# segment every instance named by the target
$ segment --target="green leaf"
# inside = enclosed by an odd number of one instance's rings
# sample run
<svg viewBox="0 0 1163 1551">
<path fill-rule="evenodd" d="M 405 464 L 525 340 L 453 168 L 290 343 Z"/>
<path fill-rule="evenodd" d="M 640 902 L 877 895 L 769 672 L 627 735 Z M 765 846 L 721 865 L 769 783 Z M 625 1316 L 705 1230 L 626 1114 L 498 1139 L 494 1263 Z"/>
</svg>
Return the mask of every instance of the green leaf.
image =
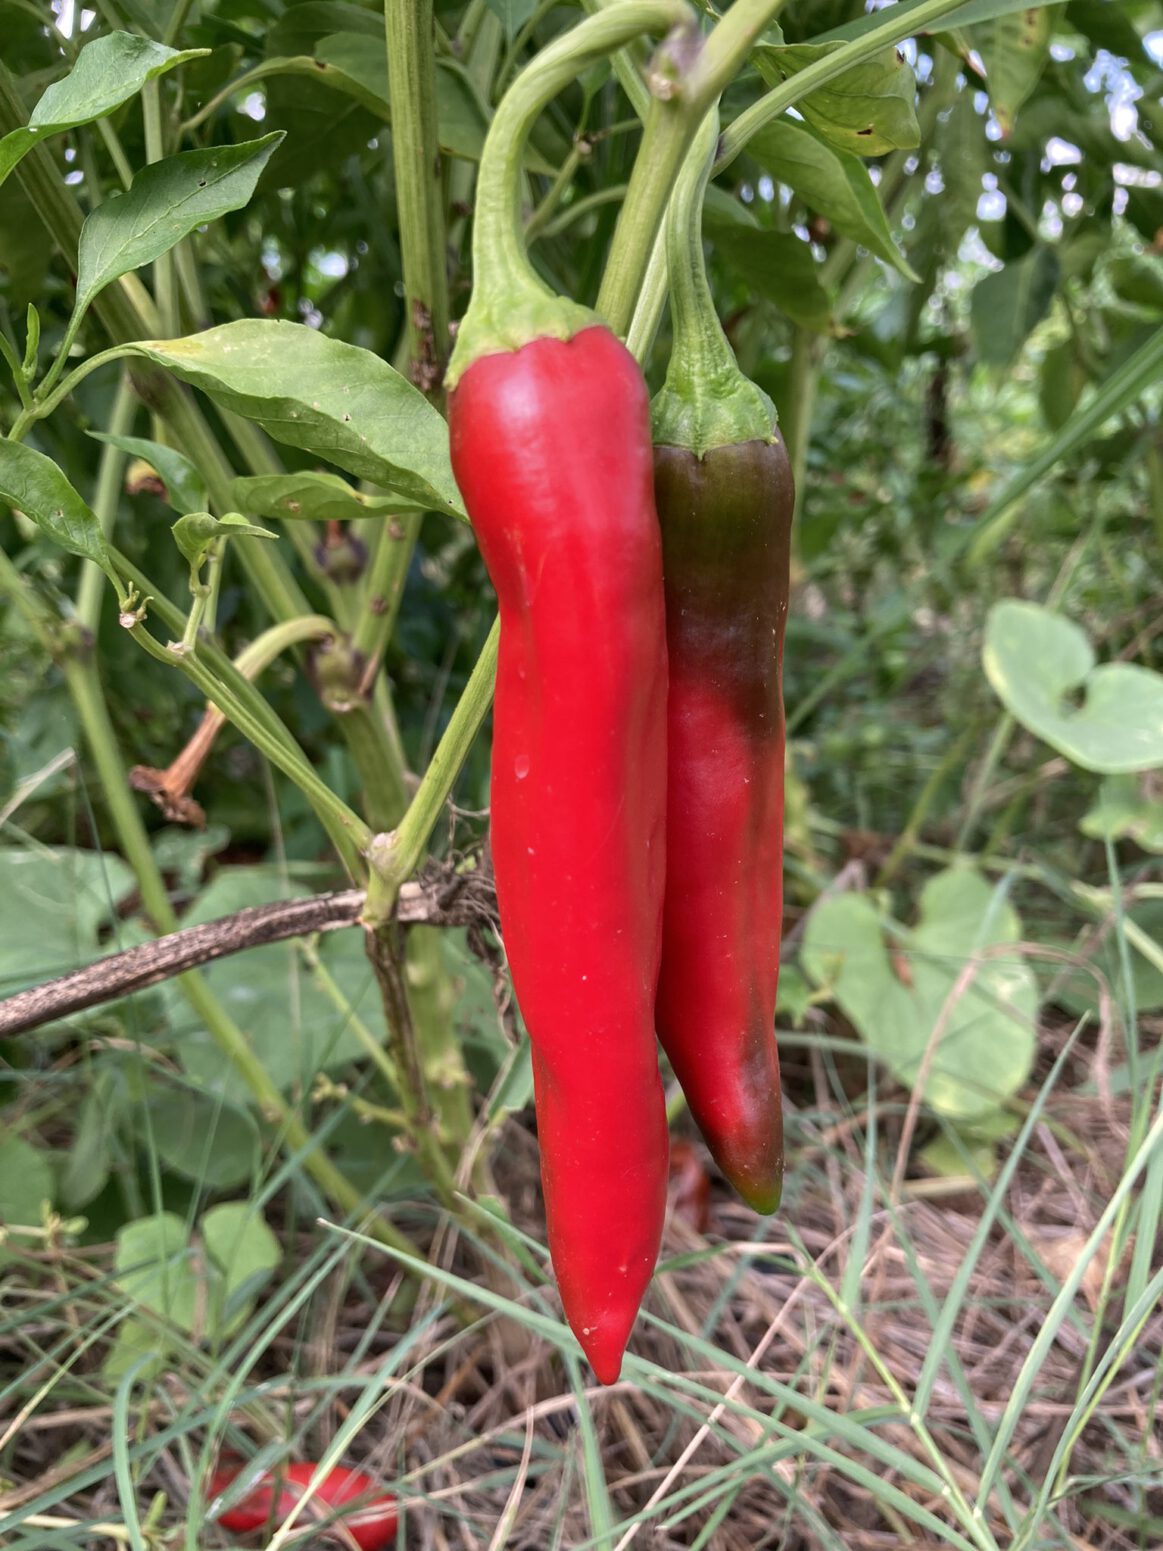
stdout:
<svg viewBox="0 0 1163 1551">
<path fill-rule="evenodd" d="M 364 1049 L 340 1011 L 309 974 L 291 944 L 271 944 L 206 967 L 203 972 L 215 994 L 246 1030 L 252 1050 L 280 1089 L 308 1091 L 317 1072 L 337 1070 L 359 1058 Z M 163 989 L 165 1004 L 176 1028 L 183 1068 L 190 1080 L 216 1096 L 220 1091 L 233 1101 L 241 1099 L 233 1066 L 201 1024 L 194 1023 L 181 992 L 170 982 Z M 379 1041 L 385 1038 L 382 1008 L 358 931 L 327 933 L 317 946 L 321 960 Z M 227 916 L 242 908 L 290 895 L 275 871 L 238 867 L 221 869 L 183 918 L 182 925 L 193 925 Z"/>
<path fill-rule="evenodd" d="M 156 260 L 197 227 L 249 203 L 258 179 L 284 134 L 277 131 L 255 141 L 181 153 L 152 164 L 137 173 L 127 193 L 107 199 L 86 217 L 79 242 L 75 316 L 83 313 L 100 291 L 118 277 Z"/>
<path fill-rule="evenodd" d="M 1157 779 L 1144 780 L 1136 773 L 1110 775 L 1102 781 L 1096 801 L 1078 823 L 1080 831 L 1089 838 L 1114 840 L 1129 839 L 1141 848 L 1154 854 L 1163 854 L 1163 792 L 1159 792 Z"/>
<path fill-rule="evenodd" d="M 809 917 L 802 955 L 805 972 L 828 991 L 872 1049 L 904 1086 L 914 1087 L 929 1044 L 937 1036 L 922 1094 L 927 1105 L 957 1122 L 978 1120 L 1018 1091 L 1029 1075 L 1035 1050 L 1036 981 L 1016 949 L 1022 938 L 1021 921 L 998 890 L 970 868 L 953 868 L 930 879 L 921 894 L 919 923 L 912 933 L 897 932 L 909 951 L 890 959 L 875 907 L 865 895 L 845 894 L 824 898 Z M 982 957 L 969 983 L 961 984 L 963 970 L 973 954 L 1013 943 L 1013 955 Z"/>
<path fill-rule="evenodd" d="M 229 1203 L 210 1209 L 199 1222 L 200 1251 L 192 1245 L 184 1222 L 171 1212 L 158 1213 L 122 1227 L 117 1236 L 114 1269 L 118 1284 L 128 1300 L 168 1320 L 180 1333 L 201 1335 L 214 1344 L 237 1329 L 249 1315 L 253 1301 L 281 1260 L 279 1244 L 256 1209 L 248 1203 Z M 156 1355 L 149 1371 L 157 1372 L 177 1342 L 168 1340 L 152 1321 L 127 1320 L 104 1367 L 112 1377 L 125 1373 L 143 1353 Z"/>
<path fill-rule="evenodd" d="M 43 1153 L 19 1137 L 10 1134 L 0 1137 L 0 1227 L 41 1225 L 43 1205 L 52 1203 L 54 1192 L 52 1171 Z M 28 1248 L 30 1241 L 15 1235 L 15 1243 Z M 5 1253 L 0 1246 L 0 1260 Z"/>
<path fill-rule="evenodd" d="M 275 519 L 326 521 L 390 515 L 416 509 L 396 496 L 369 495 L 355 488 L 340 476 L 327 473 L 305 471 L 284 475 L 269 475 L 237 478 L 231 483 L 232 498 L 240 508 L 254 516 Z"/>
<path fill-rule="evenodd" d="M 1070 337 L 1048 350 L 1043 358 L 1039 375 L 1039 401 L 1046 424 L 1053 431 L 1059 430 L 1070 418 L 1088 381 L 1088 375 L 1078 356 L 1075 340 Z"/>
<path fill-rule="evenodd" d="M 808 129 L 788 119 L 778 119 L 763 127 L 749 142 L 748 151 L 775 178 L 791 187 L 811 209 L 828 219 L 837 230 L 861 244 L 914 282 L 917 278 L 893 240 L 867 168 L 858 158 L 828 145 Z"/>
<path fill-rule="evenodd" d="M 178 548 L 193 570 L 198 571 L 205 562 L 211 549 L 219 540 L 235 536 L 251 536 L 275 539 L 276 535 L 263 528 L 251 524 L 238 513 L 229 513 L 219 520 L 206 511 L 184 515 L 173 524 L 172 531 Z"/>
<path fill-rule="evenodd" d="M 511 41 L 535 11 L 537 0 L 485 0 L 488 6 L 501 22 L 507 40 Z"/>
<path fill-rule="evenodd" d="M 244 1322 L 252 1307 L 254 1298 L 266 1284 L 283 1258 L 278 1241 L 255 1206 L 245 1202 L 220 1204 L 206 1212 L 200 1223 L 200 1232 L 212 1269 L 218 1274 L 212 1277 L 209 1321 L 212 1335 L 217 1338 L 229 1335 Z"/>
<path fill-rule="evenodd" d="M 1064 940 L 1051 944 L 1075 955 L 1081 951 L 1093 969 L 1050 962 L 1043 966 L 1042 975 L 1048 991 L 1052 989 L 1054 1001 L 1076 1016 L 1100 1014 L 1100 990 L 1105 989 L 1119 1006 L 1125 1005 L 1125 979 L 1117 930 L 1112 926 L 1096 945 L 1092 940 L 1080 943 Z M 1163 974 L 1128 941 L 1127 945 L 1134 998 L 1137 1015 L 1163 1009 Z M 1157 943 L 1163 941 L 1163 900 L 1147 900 L 1136 903 L 1126 914 L 1126 919 Z M 1106 986 L 1100 985 L 1099 974 Z"/>
<path fill-rule="evenodd" d="M 127 1224 L 118 1231 L 114 1260 L 114 1273 L 119 1286 L 128 1299 L 168 1319 L 183 1330 L 192 1331 L 197 1310 L 198 1294 L 197 1279 L 191 1264 L 189 1241 L 185 1222 L 173 1213 L 161 1212 Z"/>
<path fill-rule="evenodd" d="M 870 59 L 850 69 L 795 104 L 806 121 L 834 146 L 857 155 L 876 156 L 897 149 L 910 149 L 919 145 L 919 128 L 915 111 L 916 82 L 912 69 L 898 49 L 888 47 Z M 754 52 L 759 73 L 773 86 L 844 45 L 837 43 L 761 46 Z"/>
<path fill-rule="evenodd" d="M 998 17 L 972 35 L 986 68 L 986 82 L 991 105 L 1004 137 L 1011 132 L 1019 110 L 1034 89 L 1049 57 L 1049 47 L 1052 28 L 1050 9 L 1044 5 L 1025 7 Z"/>
<path fill-rule="evenodd" d="M 205 484 L 194 465 L 184 454 L 162 444 L 145 438 L 90 431 L 86 433 L 96 440 L 110 444 L 134 457 L 142 459 L 154 469 L 165 486 L 165 501 L 176 510 L 186 512 L 204 509 L 208 502 L 208 492 Z"/>
<path fill-rule="evenodd" d="M 971 297 L 971 327 L 979 358 L 992 365 L 1005 366 L 1011 362 L 1032 330 L 1047 314 L 1055 295 L 1059 274 L 1058 258 L 1050 247 L 1038 246 L 1025 256 L 986 276 L 974 287 Z"/>
<path fill-rule="evenodd" d="M 149 1131 L 142 1127 L 142 1141 L 151 1136 L 161 1159 L 170 1169 L 210 1190 L 225 1190 L 240 1187 L 255 1178 L 260 1160 L 259 1134 L 249 1113 L 191 1088 L 177 1090 L 167 1089 L 153 1093 L 148 1101 Z"/>
<path fill-rule="evenodd" d="M 391 113 L 385 48 L 369 48 L 367 38 L 345 32 L 319 40 L 314 56 L 339 74 L 335 79 L 325 74 L 323 80 L 339 89 L 353 90 L 364 104 L 390 123 Z M 487 117 L 457 70 L 438 64 L 436 75 L 437 113 L 437 137 L 440 150 L 446 154 L 473 161 L 479 161 L 488 125 Z"/>
<path fill-rule="evenodd" d="M 64 848 L 36 852 L 0 846 L 0 980 L 7 993 L 35 985 L 92 961 L 99 953 L 99 931 L 116 917 L 118 903 L 128 896 L 136 885 L 132 872 L 118 856 Z"/>
<path fill-rule="evenodd" d="M 1094 650 L 1081 628 L 1038 604 L 1007 600 L 993 606 L 987 620 L 982 660 L 989 682 L 1008 711 L 1026 728 L 1080 767 L 1105 774 L 1135 772 L 1163 766 L 1163 676 L 1134 664 L 1116 663 L 1096 667 Z M 1081 691 L 1082 705 L 1074 706 L 1070 698 Z"/>
<path fill-rule="evenodd" d="M 1163 327 L 1154 330 L 1134 354 L 1122 362 L 1080 406 L 1034 458 L 1030 459 L 982 514 L 968 552 L 969 565 L 974 568 L 995 551 L 1019 514 L 1018 502 L 1065 456 L 1076 453 L 1095 437 L 1105 423 L 1136 400 L 1157 382 L 1163 366 Z"/>
<path fill-rule="evenodd" d="M 50 136 L 106 117 L 138 93 L 147 81 L 188 60 L 210 53 L 209 49 L 174 50 L 153 40 L 115 31 L 86 44 L 79 53 L 70 74 L 47 88 L 34 108 L 27 126 L 13 130 L 0 141 L 0 184 L 33 146 Z"/>
<path fill-rule="evenodd" d="M 1028 0 L 966 0 L 965 4 L 953 9 L 938 21 L 930 23 L 928 30 L 943 32 L 1023 11 L 1028 8 Z M 834 28 L 817 38 L 817 42 L 854 39 L 887 23 L 882 6 L 843 25 Z M 929 0 L 899 0 L 891 9 L 898 23 Z M 1050 0 L 1051 5 L 1063 5 L 1067 0 Z"/>
<path fill-rule="evenodd" d="M 92 1083 L 84 1095 L 76 1121 L 73 1141 L 61 1180 L 61 1200 L 69 1210 L 78 1211 L 96 1197 L 105 1186 L 111 1170 L 115 1126 L 123 1107 L 124 1092 L 117 1073 L 106 1064 L 96 1068 Z"/>
<path fill-rule="evenodd" d="M 1163 312 L 1163 257 L 1155 253 L 1123 253 L 1112 258 L 1107 267 L 1107 274 L 1119 297 L 1134 306 L 1156 314 Z"/>
<path fill-rule="evenodd" d="M 723 240 L 716 244 L 716 252 L 753 292 L 771 301 L 793 321 L 817 332 L 827 334 L 833 331 L 832 298 L 820 279 L 821 267 L 814 258 L 810 244 L 793 234 L 716 222 L 710 223 L 710 231 L 723 233 Z"/>
<path fill-rule="evenodd" d="M 206 391 L 220 406 L 258 422 L 277 440 L 305 450 L 428 508 L 461 517 L 464 513 L 449 461 L 447 426 L 437 410 L 405 378 L 367 350 L 332 339 L 302 324 L 246 319 L 178 340 L 142 342 L 133 348 L 172 371 L 183 380 Z"/>
<path fill-rule="evenodd" d="M 108 545 L 97 518 L 53 461 L 21 443 L 0 438 L 0 500 L 23 512 L 54 542 L 69 553 L 92 561 L 102 568 L 120 590 Z"/>
</svg>

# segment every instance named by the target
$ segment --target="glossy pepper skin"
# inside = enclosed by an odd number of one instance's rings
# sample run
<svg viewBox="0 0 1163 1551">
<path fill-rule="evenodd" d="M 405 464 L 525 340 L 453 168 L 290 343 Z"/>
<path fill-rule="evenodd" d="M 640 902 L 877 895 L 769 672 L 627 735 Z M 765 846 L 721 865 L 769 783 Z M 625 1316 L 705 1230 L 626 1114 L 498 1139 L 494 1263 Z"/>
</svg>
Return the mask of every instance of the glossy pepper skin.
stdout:
<svg viewBox="0 0 1163 1551">
<path fill-rule="evenodd" d="M 702 206 L 718 133 L 718 114 L 711 112 L 671 197 L 666 238 L 674 340 L 666 380 L 653 405 L 656 495 L 663 538 L 669 662 L 667 876 L 663 952 L 657 1007 L 659 1036 L 694 1117 L 720 1168 L 746 1201 L 762 1213 L 776 1210 L 782 1190 L 783 1154 L 781 1089 L 774 1025 L 782 915 L 784 731 L 781 679 L 794 495 L 790 465 L 769 398 L 741 372 L 715 313 L 702 244 Z"/>
<path fill-rule="evenodd" d="M 668 1134 L 654 1030 L 654 1000 L 661 948 L 666 798 L 666 669 L 660 537 L 654 504 L 648 400 L 639 367 L 608 329 L 594 324 L 566 340 L 540 338 L 514 351 L 480 357 L 462 373 L 448 403 L 453 468 L 500 603 L 501 629 L 493 735 L 491 802 L 492 849 L 503 938 L 519 1005 L 530 1034 L 549 1245 L 566 1316 L 601 1382 L 613 1382 L 659 1248 L 666 1202 Z"/>
<path fill-rule="evenodd" d="M 656 499 L 663 538 L 669 669 L 667 867 L 662 965 L 657 998 L 658 1033 L 695 1119 L 721 1170 L 746 1200 L 761 1212 L 773 1212 L 779 1203 L 783 1165 L 781 1088 L 774 1025 L 781 934 L 784 771 L 784 718 L 781 688 L 782 649 L 788 599 L 789 541 L 794 497 L 790 465 L 783 442 L 778 439 L 714 446 L 700 456 L 688 447 L 658 445 L 655 452 Z"/>
<path fill-rule="evenodd" d="M 326 1514 L 338 1524 L 362 1551 L 382 1551 L 397 1543 L 398 1510 L 395 1498 L 383 1494 L 378 1482 L 364 1472 L 338 1467 L 325 1472 L 309 1503 L 296 1520 L 297 1528 L 313 1523 Z M 292 1462 L 274 1476 L 264 1472 L 238 1503 L 217 1515 L 217 1522 L 231 1534 L 250 1534 L 282 1525 L 309 1487 L 318 1467 L 308 1462 Z M 240 1472 L 241 1466 L 222 1466 L 212 1474 L 207 1492 L 211 1498 L 221 1495 L 233 1484 Z"/>
</svg>

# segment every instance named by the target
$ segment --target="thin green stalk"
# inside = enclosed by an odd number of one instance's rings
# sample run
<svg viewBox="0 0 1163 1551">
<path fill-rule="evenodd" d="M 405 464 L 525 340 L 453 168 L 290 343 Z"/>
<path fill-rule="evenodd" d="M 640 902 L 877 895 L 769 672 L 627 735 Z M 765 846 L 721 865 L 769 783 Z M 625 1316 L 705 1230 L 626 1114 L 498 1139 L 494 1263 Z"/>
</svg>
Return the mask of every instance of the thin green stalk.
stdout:
<svg viewBox="0 0 1163 1551">
<path fill-rule="evenodd" d="M 163 160 L 166 153 L 162 108 L 163 81 L 155 77 L 146 83 L 142 90 L 142 105 L 146 160 L 149 165 Z M 179 331 L 173 255 L 171 250 L 162 254 L 153 264 L 154 295 L 162 331 L 166 337 L 174 337 Z"/>
<path fill-rule="evenodd" d="M 546 226 L 564 195 L 568 190 L 585 153 L 580 140 L 575 142 L 558 171 L 549 189 L 526 223 L 525 230 L 525 239 L 527 246 L 531 246 L 545 231 Z"/>
<path fill-rule="evenodd" d="M 115 130 L 107 118 L 102 118 L 97 121 L 96 126 L 101 136 L 123 189 L 128 190 L 133 180 L 133 171 Z"/>
<path fill-rule="evenodd" d="M 178 923 L 139 813 L 129 791 L 127 774 L 91 657 L 66 657 L 62 667 L 98 774 L 121 849 L 136 876 L 144 908 L 160 932 L 174 931 Z M 265 1119 L 279 1130 L 284 1148 L 302 1155 L 304 1169 L 335 1204 L 347 1212 L 356 1213 L 368 1205 L 361 1192 L 316 1147 L 312 1135 L 288 1104 L 251 1048 L 247 1037 L 221 1006 L 202 975 L 195 971 L 180 976 L 177 982 L 214 1041 L 231 1062 Z M 411 1241 L 385 1220 L 377 1216 L 368 1231 L 381 1242 L 402 1247 Z"/>
<path fill-rule="evenodd" d="M 823 348 L 821 337 L 798 325 L 794 328 L 788 388 L 781 423 L 791 460 L 796 494 L 796 515 L 802 513 L 811 430 Z"/>
<path fill-rule="evenodd" d="M 470 748 L 491 706 L 500 631 L 499 620 L 495 620 L 469 679 L 404 818 L 395 833 L 378 835 L 368 858 L 373 872 L 369 882 L 366 916 L 369 925 L 377 926 L 391 917 L 399 887 L 415 872 Z"/>
<path fill-rule="evenodd" d="M 333 821 L 332 833 L 343 837 L 342 853 L 353 875 L 358 877 L 361 871 L 358 859 L 372 844 L 372 833 L 363 820 L 338 797 L 305 759 L 293 757 L 282 741 L 274 737 L 260 719 L 252 715 L 249 707 L 219 682 L 200 660 L 198 652 L 178 653 L 162 645 L 140 623 L 130 627 L 130 634 L 154 659 L 183 672 L 213 704 L 217 706 L 263 755 L 302 790 L 321 817 L 325 815 Z"/>
<path fill-rule="evenodd" d="M 106 537 L 111 535 L 121 492 L 122 481 L 127 455 L 109 441 L 102 446 L 92 508 Z M 107 582 L 104 572 L 94 562 L 86 561 L 83 565 L 76 601 L 76 617 L 84 628 L 95 635 L 99 624 L 102 593 Z M 131 430 L 138 403 L 127 375 L 122 374 L 108 427 L 109 435 L 125 436 Z"/>
<path fill-rule="evenodd" d="M 5 334 L 0 329 L 0 354 L 10 369 L 23 411 L 31 411 L 34 406 L 27 375 L 19 355 Z"/>
<path fill-rule="evenodd" d="M 57 366 L 66 357 L 69 341 L 67 336 L 39 391 L 39 395 L 31 409 L 21 412 L 10 431 L 10 440 L 21 441 L 36 421 L 50 415 L 76 388 L 87 377 L 104 365 L 132 354 L 131 350 L 125 346 L 117 345 L 89 357 L 72 370 L 53 392 L 48 391 L 58 375 Z"/>
<path fill-rule="evenodd" d="M 180 35 L 195 0 L 174 0 L 173 8 L 165 29 L 162 40 L 165 45 L 172 46 Z"/>
<path fill-rule="evenodd" d="M 647 116 L 643 137 L 613 237 L 597 301 L 597 310 L 616 333 L 624 336 L 630 327 L 639 293 L 670 195 L 704 110 L 693 110 L 682 95 L 670 101 L 653 100 Z"/>
<path fill-rule="evenodd" d="M 955 850 L 964 855 L 986 798 L 988 788 L 1005 753 L 1016 727 L 1015 719 L 1008 713 L 1003 713 L 997 723 L 985 758 L 974 779 L 967 802 L 966 812 L 955 843 Z"/>
<path fill-rule="evenodd" d="M 410 1052 L 409 1062 L 401 1067 L 396 1085 L 412 1123 L 428 1111 L 437 1124 L 437 1138 L 450 1167 L 455 1170 L 472 1127 L 473 1115 L 469 1099 L 470 1085 L 452 1015 L 455 1001 L 443 956 L 442 933 L 436 928 L 417 926 L 408 930 L 401 955 L 394 941 L 386 945 L 394 960 L 392 995 L 405 997 L 406 1026 L 403 1036 L 395 1034 L 393 1005 L 385 999 L 385 1011 L 395 1039 L 404 1038 Z M 401 764 L 393 757 L 384 726 L 373 707 L 362 703 L 341 718 L 341 724 L 360 777 L 366 818 L 381 834 L 391 830 L 408 808 L 409 795 Z M 403 1094 L 407 1074 L 415 1075 L 421 1087 L 416 1094 Z"/>
<path fill-rule="evenodd" d="M 392 110 L 392 142 L 405 294 L 410 378 L 426 393 L 438 395 L 447 353 L 449 316 L 442 175 L 434 149 L 438 145 L 433 0 L 384 0 L 389 82 Z"/>
<path fill-rule="evenodd" d="M 374 672 L 393 633 L 403 596 L 405 581 L 419 533 L 422 519 L 420 514 L 409 513 L 383 519 L 377 525 L 362 583 L 362 592 L 358 612 L 352 628 L 352 642 L 354 649 L 367 659 L 369 676 Z"/>
<path fill-rule="evenodd" d="M 618 334 L 627 333 L 671 191 L 702 118 L 740 68 L 754 43 L 782 6 L 783 0 L 735 0 L 703 45 L 693 66 L 686 67 L 681 42 L 675 46 L 672 60 L 665 45 L 659 54 L 654 98 L 647 114 L 643 138 L 611 245 L 596 308 Z M 669 90 L 664 84 L 667 75 L 675 79 Z"/>
<path fill-rule="evenodd" d="M 630 185 L 613 185 L 594 191 L 572 203 L 567 208 L 551 219 L 547 217 L 544 221 L 535 222 L 540 210 L 527 226 L 526 233 L 527 240 L 531 243 L 539 237 L 550 238 L 560 235 L 579 219 L 595 210 L 613 203 L 623 203 L 628 196 Z"/>
<path fill-rule="evenodd" d="M 904 860 L 909 856 L 934 802 L 951 771 L 961 766 L 971 741 L 971 733 L 966 731 L 952 743 L 944 756 L 931 771 L 918 796 L 904 826 L 876 878 L 875 885 L 877 889 L 884 889 L 895 876 Z"/>
</svg>

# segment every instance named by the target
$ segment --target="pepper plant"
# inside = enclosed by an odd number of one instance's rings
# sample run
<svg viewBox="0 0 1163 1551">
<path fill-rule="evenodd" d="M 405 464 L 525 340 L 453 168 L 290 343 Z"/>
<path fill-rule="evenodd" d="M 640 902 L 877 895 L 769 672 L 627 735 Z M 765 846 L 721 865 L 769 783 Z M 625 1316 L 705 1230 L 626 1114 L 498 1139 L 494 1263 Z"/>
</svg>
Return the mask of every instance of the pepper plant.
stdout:
<svg viewBox="0 0 1163 1551">
<path fill-rule="evenodd" d="M 184 924 L 203 935 L 94 971 L 70 1003 L 34 987 L 4 1027 L 30 1027 L 161 981 L 173 1016 L 193 1017 L 214 1055 L 191 1057 L 263 1139 L 308 1173 L 323 1203 L 415 1267 L 419 1241 L 313 1124 L 317 1107 L 346 1115 L 329 1053 L 313 1046 L 292 1063 L 258 1038 L 204 967 L 222 955 L 317 932 L 301 951 L 343 1023 L 344 1059 L 370 1075 L 355 1107 L 444 1209 L 479 1230 L 500 1116 L 527 1097 L 520 1044 L 493 1065 L 480 1103 L 457 1029 L 447 933 L 466 928 L 487 963 L 497 950 L 486 861 L 445 844 L 451 803 L 483 796 L 481 745 L 497 671 L 499 633 L 473 533 L 480 535 L 504 612 L 510 604 L 494 563 L 507 518 L 484 459 L 510 430 L 498 383 L 468 406 L 474 368 L 532 341 L 573 342 L 597 324 L 616 347 L 586 377 L 561 372 L 552 412 L 564 441 L 538 469 L 543 482 L 566 470 L 568 433 L 593 430 L 569 399 L 588 385 L 632 420 L 642 377 L 659 386 L 659 441 L 708 467 L 767 435 L 769 398 L 737 372 L 703 269 L 703 233 L 732 281 L 775 305 L 786 330 L 785 371 L 755 358 L 745 318 L 729 342 L 773 391 L 803 513 L 819 362 L 876 275 L 893 277 L 902 341 L 917 343 L 926 309 L 941 311 L 941 266 L 972 220 L 959 206 L 945 233 L 905 244 L 900 231 L 923 153 L 955 129 L 980 191 L 986 120 L 971 104 L 982 58 L 991 121 L 1008 137 L 1038 108 L 1055 10 L 996 0 L 908 0 L 876 10 L 795 0 L 736 0 L 723 10 L 671 0 L 283 5 L 273 0 L 103 0 L 92 15 L 29 0 L 0 0 L 7 35 L 0 71 L 0 349 L 4 357 L 0 587 L 11 615 L 58 669 L 98 791 L 97 833 L 127 865 L 142 932 L 166 938 Z M 251 899 L 216 922 L 181 917 L 149 799 L 174 823 L 216 818 L 192 793 L 202 763 L 227 725 L 257 753 L 296 822 L 295 859 L 310 870 L 306 898 Z M 1055 281 L 1041 247 L 1017 245 L 994 280 L 995 302 L 1019 338 L 1048 310 Z M 1159 331 L 1143 328 L 1103 386 L 1106 413 L 1137 403 L 1159 367 Z M 617 1253 L 653 1260 L 666 1192 L 662 1154 L 647 1147 L 639 1215 Z M 1034 987 L 1028 977 L 1011 998 L 1006 1098 L 1029 1075 Z M 379 1002 L 375 1026 L 351 1003 L 352 967 L 327 945 L 359 927 Z M 407 598 L 436 578 L 446 584 L 445 641 L 415 643 Z M 690 1053 L 677 1023 L 689 998 L 680 936 L 664 1039 L 679 1077 Z M 768 1095 L 758 1106 L 766 1149 L 753 1199 L 773 1203 L 782 1162 Z M 1021 491 L 1003 490 L 972 540 L 977 557 L 1001 541 Z M 499 711 L 496 748 L 515 759 L 500 809 L 507 816 L 532 799 Z M 171 741 L 146 747 L 124 707 L 123 674 Z M 783 728 L 755 754 L 757 780 L 782 789 Z M 597 777 L 586 767 L 538 800 L 581 808 Z M 451 682 L 459 691 L 417 740 L 415 706 Z M 550 953 L 556 919 L 528 914 L 528 962 Z M 773 1069 L 771 964 L 754 1046 Z M 639 728 L 635 780 L 656 755 L 657 703 Z M 586 673 L 584 629 L 547 671 Z M 731 1176 L 750 1177 L 710 1120 L 703 1126 Z M 978 311 L 982 348 L 1004 353 L 985 296 Z M 791 513 L 784 464 L 740 477 L 769 481 Z M 642 1006 L 633 1037 L 653 1060 L 651 1006 Z M 531 851 L 521 817 L 497 849 Z M 809 938 L 811 977 L 826 984 L 828 959 Z M 732 407 L 718 420 L 704 399 L 712 380 Z M 1090 341 L 1079 338 L 1076 365 L 1100 378 Z M 886 1057 L 911 1082 L 922 1052 Z M 1078 392 L 1054 428 L 1069 443 Z M 600 1155 L 632 1124 L 590 1137 Z M 39 234 L 36 256 L 19 251 L 23 228 Z M 786 599 L 762 623 L 778 639 Z M 591 1334 L 580 1292 L 572 1323 Z M 734 609 L 733 574 L 716 607 Z"/>
</svg>

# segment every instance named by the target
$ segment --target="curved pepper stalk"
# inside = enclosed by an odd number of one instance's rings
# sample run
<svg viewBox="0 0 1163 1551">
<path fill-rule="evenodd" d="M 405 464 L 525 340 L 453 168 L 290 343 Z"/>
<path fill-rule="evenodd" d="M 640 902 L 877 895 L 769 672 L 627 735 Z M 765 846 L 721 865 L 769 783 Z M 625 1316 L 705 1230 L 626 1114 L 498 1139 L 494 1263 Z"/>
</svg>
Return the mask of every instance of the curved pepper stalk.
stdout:
<svg viewBox="0 0 1163 1551">
<path fill-rule="evenodd" d="M 671 199 L 667 236 L 674 342 L 666 383 L 654 403 L 656 501 L 662 532 L 669 668 L 667 870 L 662 961 L 657 1002 L 658 1032 L 697 1123 L 723 1173 L 750 1204 L 765 1213 L 779 1206 L 783 1169 L 782 1105 L 774 1025 L 782 914 L 784 728 L 781 677 L 794 491 L 790 465 L 769 398 L 741 373 L 715 315 L 702 248 L 700 215 L 719 125 L 713 112 L 700 136 L 701 151 Z"/>
</svg>

